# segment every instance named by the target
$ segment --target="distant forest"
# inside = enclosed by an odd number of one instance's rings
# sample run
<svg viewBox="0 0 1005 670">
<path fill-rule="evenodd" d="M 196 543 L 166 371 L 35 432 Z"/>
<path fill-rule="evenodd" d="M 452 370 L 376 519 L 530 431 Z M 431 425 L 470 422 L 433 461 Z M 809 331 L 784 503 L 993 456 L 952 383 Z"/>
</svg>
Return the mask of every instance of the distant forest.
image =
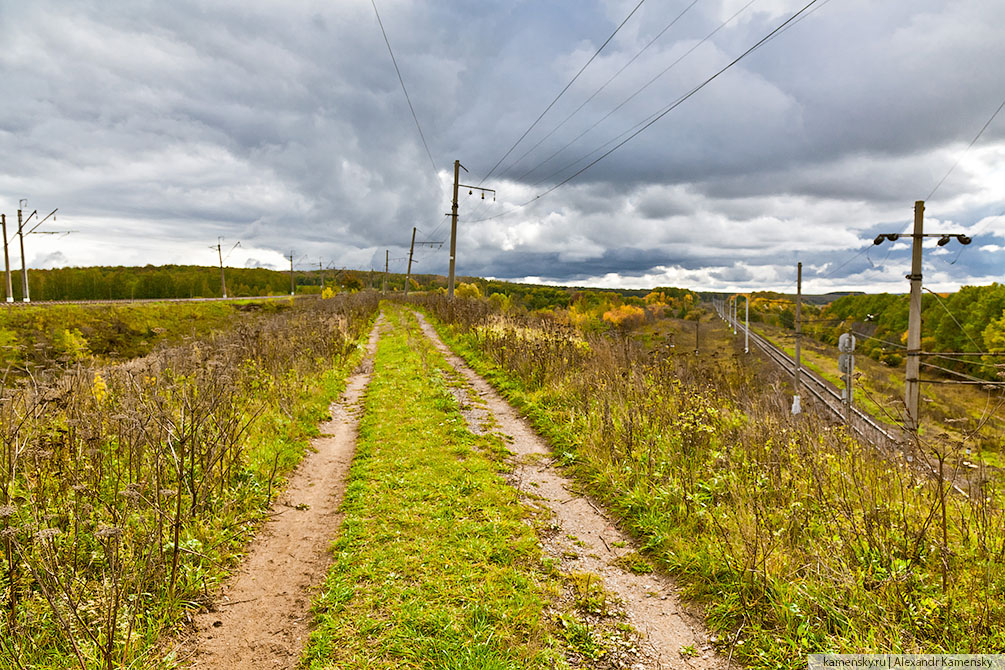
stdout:
<svg viewBox="0 0 1005 670">
<path fill-rule="evenodd" d="M 32 301 L 109 300 L 188 298 L 222 298 L 220 267 L 177 265 L 151 266 L 141 267 L 107 266 L 29 270 L 29 294 Z M 528 310 L 566 306 L 583 289 L 525 284 L 458 276 L 456 282 L 476 284 L 485 296 L 499 292 L 512 297 Z M 293 288 L 297 294 L 321 293 L 322 285 L 342 290 L 382 289 L 383 272 L 374 271 L 325 269 L 327 270 L 298 270 L 293 273 Z M 291 290 L 290 272 L 259 268 L 240 268 L 226 267 L 225 274 L 228 297 L 252 297 L 289 294 Z M 413 274 L 411 290 L 437 290 L 446 288 L 447 278 L 441 275 Z M 649 290 L 616 290 L 592 289 L 593 292 L 614 293 L 640 301 Z M 395 291 L 403 290 L 405 275 L 391 273 L 387 278 L 387 289 Z M 11 272 L 14 300 L 21 301 L 23 293 L 20 272 Z"/>
<path fill-rule="evenodd" d="M 29 271 L 31 301 L 110 300 L 184 298 L 213 298 L 222 296 L 219 267 L 168 265 L 147 267 L 86 267 Z M 996 283 L 986 286 L 967 286 L 952 294 L 923 294 L 923 350 L 930 352 L 1005 352 L 1005 285 Z M 901 363 L 906 342 L 908 299 L 905 294 L 874 294 L 864 295 L 824 296 L 830 303 L 823 306 L 804 305 L 805 330 L 826 342 L 835 342 L 842 332 L 854 331 L 860 335 L 859 351 L 895 366 Z M 594 300 L 617 293 L 626 305 L 644 304 L 645 290 L 589 290 L 516 283 L 459 276 L 456 282 L 477 286 L 477 293 L 486 297 L 499 293 L 527 310 L 567 308 L 584 300 Z M 384 278 L 381 272 L 331 269 L 294 271 L 293 286 L 297 294 L 321 293 L 323 285 L 338 290 L 380 289 Z M 290 272 L 259 268 L 226 268 L 227 295 L 234 298 L 289 294 L 292 287 Z M 794 307 L 790 296 L 760 292 L 751 294 L 751 321 L 766 321 L 790 328 L 794 326 Z M 937 364 L 985 379 L 998 377 L 1003 357 L 984 356 L 961 361 L 941 358 Z M 447 282 L 445 276 L 412 275 L 411 290 L 444 290 Z M 404 274 L 389 274 L 386 288 L 397 291 L 404 289 Z M 22 300 L 21 273 L 13 273 L 12 280 L 15 301 Z M 675 295 L 681 289 L 661 289 Z"/>
<path fill-rule="evenodd" d="M 176 265 L 154 266 L 148 265 L 143 267 L 94 267 L 29 270 L 29 294 L 32 301 L 145 299 L 181 298 L 207 298 L 222 297 L 220 269 L 216 267 Z M 259 268 L 237 268 L 227 267 L 225 273 L 228 297 L 248 297 L 289 294 L 291 290 L 290 272 Z M 319 293 L 323 279 L 326 285 L 356 290 L 372 285 L 380 288 L 380 273 L 328 270 L 322 272 L 315 270 L 293 272 L 293 280 L 296 293 Z M 12 286 L 15 300 L 20 301 L 23 296 L 20 273 L 12 273 Z"/>
<path fill-rule="evenodd" d="M 994 283 L 986 286 L 965 286 L 955 293 L 941 294 L 927 292 L 922 294 L 922 350 L 926 352 L 1005 352 L 1005 284 Z M 909 307 L 909 297 L 905 294 L 874 294 L 841 297 L 828 305 L 820 312 L 817 322 L 809 324 L 808 330 L 824 340 L 835 343 L 842 332 L 852 331 L 860 334 L 859 348 L 874 358 L 894 364 L 900 364 L 906 347 Z M 931 364 L 969 373 L 977 377 L 995 379 L 1001 371 L 997 364 L 1005 363 L 1005 357 L 975 357 L 965 357 L 970 363 L 964 363 L 955 357 L 926 359 Z"/>
</svg>

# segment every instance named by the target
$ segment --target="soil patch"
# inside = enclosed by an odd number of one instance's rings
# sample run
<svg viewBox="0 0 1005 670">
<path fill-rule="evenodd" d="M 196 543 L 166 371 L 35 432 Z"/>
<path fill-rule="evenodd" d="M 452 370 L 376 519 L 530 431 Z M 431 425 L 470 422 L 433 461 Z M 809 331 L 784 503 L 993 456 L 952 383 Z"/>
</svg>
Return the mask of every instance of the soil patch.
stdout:
<svg viewBox="0 0 1005 670">
<path fill-rule="evenodd" d="M 338 510 L 344 494 L 346 478 L 355 450 L 358 422 L 358 403 L 371 377 L 372 361 L 383 320 L 379 318 L 370 335 L 367 354 L 357 370 L 349 377 L 342 397 L 331 408 L 331 420 L 320 426 L 322 436 L 312 441 L 313 448 L 289 478 L 287 487 L 274 506 L 272 514 L 250 545 L 245 561 L 208 610 L 193 617 L 195 636 L 192 645 L 191 668 L 257 669 L 296 668 L 309 634 L 313 618 L 310 605 L 316 589 L 323 581 L 331 560 L 329 548 L 343 520 Z"/>
</svg>

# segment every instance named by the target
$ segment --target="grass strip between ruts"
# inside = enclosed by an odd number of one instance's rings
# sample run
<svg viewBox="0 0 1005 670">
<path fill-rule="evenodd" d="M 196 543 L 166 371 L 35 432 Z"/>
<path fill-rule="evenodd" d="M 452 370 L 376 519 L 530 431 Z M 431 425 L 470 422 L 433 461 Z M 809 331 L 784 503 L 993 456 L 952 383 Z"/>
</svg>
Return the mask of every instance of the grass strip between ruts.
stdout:
<svg viewBox="0 0 1005 670">
<path fill-rule="evenodd" d="M 540 545 L 516 491 L 505 483 L 491 455 L 502 447 L 497 437 L 473 435 L 467 428 L 450 388 L 454 374 L 420 331 L 413 315 L 396 307 L 384 306 L 390 328 L 379 343 L 343 507 L 345 517 L 339 539 L 334 543 L 335 561 L 315 607 L 317 624 L 304 656 L 308 667 L 482 669 L 567 667 L 549 632 L 544 611 L 549 598 L 549 573 L 542 561 Z"/>
</svg>

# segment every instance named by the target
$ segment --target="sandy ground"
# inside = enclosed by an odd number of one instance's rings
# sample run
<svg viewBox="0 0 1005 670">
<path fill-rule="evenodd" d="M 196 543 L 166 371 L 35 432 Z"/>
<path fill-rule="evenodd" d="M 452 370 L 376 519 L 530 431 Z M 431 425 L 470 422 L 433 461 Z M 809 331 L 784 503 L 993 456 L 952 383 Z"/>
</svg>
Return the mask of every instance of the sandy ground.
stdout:
<svg viewBox="0 0 1005 670">
<path fill-rule="evenodd" d="M 322 583 L 330 563 L 329 547 L 343 521 L 338 509 L 344 494 L 346 479 L 355 450 L 358 422 L 358 403 L 371 376 L 373 358 L 382 322 L 380 318 L 369 336 L 368 351 L 360 368 L 349 377 L 342 398 L 331 406 L 331 420 L 320 426 L 322 435 L 313 441 L 314 451 L 308 454 L 290 477 L 285 491 L 274 505 L 273 514 L 250 545 L 247 557 L 239 570 L 217 597 L 213 608 L 193 618 L 196 632 L 191 668 L 259 669 L 296 668 L 311 628 L 311 600 Z"/>
<path fill-rule="evenodd" d="M 589 499 L 577 493 L 577 487 L 552 464 L 550 449 L 543 439 L 535 433 L 526 420 L 485 381 L 449 350 L 426 321 L 418 314 L 423 331 L 449 362 L 467 381 L 473 393 L 493 416 L 514 455 L 514 483 L 553 512 L 555 522 L 562 527 L 554 537 L 564 541 L 560 549 L 565 559 L 572 559 L 574 571 L 594 573 L 603 579 L 605 589 L 620 601 L 628 622 L 640 635 L 639 657 L 631 667 L 636 670 L 679 668 L 721 669 L 727 667 L 727 660 L 716 653 L 709 643 L 709 636 L 701 621 L 681 605 L 674 582 L 666 576 L 652 573 L 639 575 L 623 569 L 614 563 L 619 556 L 638 550 L 638 545 L 626 534 L 621 532 L 608 516 Z M 695 655 L 681 655 L 683 649 L 695 650 Z M 569 567 L 563 560 L 563 569 Z"/>
</svg>

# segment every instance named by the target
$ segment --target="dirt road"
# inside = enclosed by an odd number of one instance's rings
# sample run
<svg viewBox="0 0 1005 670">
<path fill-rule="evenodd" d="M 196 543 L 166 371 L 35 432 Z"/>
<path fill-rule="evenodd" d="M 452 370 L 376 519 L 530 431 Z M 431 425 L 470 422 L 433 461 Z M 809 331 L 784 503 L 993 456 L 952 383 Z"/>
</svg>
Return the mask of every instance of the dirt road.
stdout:
<svg viewBox="0 0 1005 670">
<path fill-rule="evenodd" d="M 308 455 L 292 476 L 271 517 L 251 544 L 245 563 L 217 599 L 215 607 L 195 617 L 196 638 L 191 645 L 191 668 L 296 668 L 311 629 L 311 600 L 330 566 L 329 544 L 337 536 L 342 519 L 338 512 L 355 446 L 359 420 L 358 405 L 372 374 L 372 360 L 384 321 L 380 318 L 371 333 L 365 362 L 348 380 L 344 395 L 332 408 L 332 419 L 321 427 L 323 435 L 314 441 L 316 452 Z M 591 573 L 600 578 L 627 622 L 637 631 L 637 647 L 624 656 L 633 670 L 675 668 L 721 669 L 728 663 L 713 651 L 701 622 L 680 605 L 672 580 L 656 574 L 637 574 L 622 567 L 618 559 L 638 550 L 631 540 L 551 462 L 549 447 L 492 387 L 444 345 L 430 325 L 420 317 L 422 330 L 467 382 L 469 388 L 458 390 L 463 411 L 473 431 L 488 426 L 504 435 L 514 456 L 510 482 L 525 494 L 525 502 L 550 510 L 554 524 L 541 538 L 545 550 L 560 562 L 563 573 Z"/>
<path fill-rule="evenodd" d="M 382 323 L 380 318 L 369 336 L 367 353 L 358 370 L 347 379 L 346 389 L 338 402 L 331 406 L 332 419 L 320 427 L 322 436 L 313 441 L 314 452 L 307 455 L 290 478 L 286 489 L 274 507 L 273 514 L 252 543 L 244 563 L 217 600 L 214 609 L 194 617 L 197 636 L 191 667 L 210 669 L 271 669 L 296 667 L 311 628 L 311 599 L 324 578 L 330 559 L 329 547 L 342 521 L 338 509 L 344 494 L 347 473 L 354 454 L 358 421 L 356 407 L 371 377 L 373 357 Z"/>
</svg>

